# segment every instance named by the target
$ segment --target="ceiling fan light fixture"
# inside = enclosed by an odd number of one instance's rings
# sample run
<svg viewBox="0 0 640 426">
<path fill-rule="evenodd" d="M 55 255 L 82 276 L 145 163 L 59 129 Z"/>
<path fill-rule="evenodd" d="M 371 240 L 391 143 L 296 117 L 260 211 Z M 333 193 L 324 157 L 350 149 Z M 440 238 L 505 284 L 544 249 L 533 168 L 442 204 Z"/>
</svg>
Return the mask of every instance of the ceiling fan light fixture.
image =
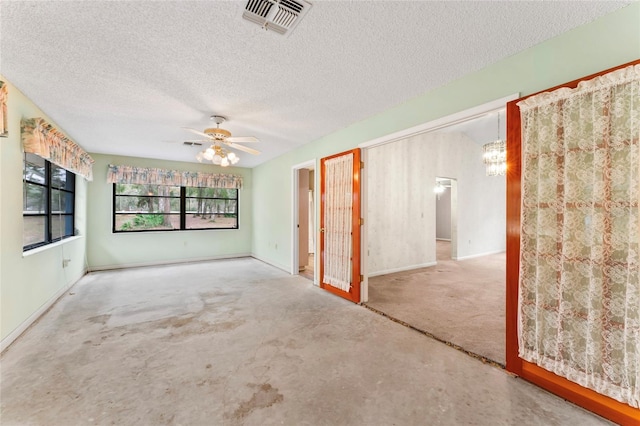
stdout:
<svg viewBox="0 0 640 426">
<path fill-rule="evenodd" d="M 214 165 L 218 165 L 224 167 L 234 164 L 238 163 L 240 159 L 236 154 L 232 152 L 228 152 L 223 148 L 219 145 L 213 144 L 208 148 L 200 152 L 196 155 L 196 159 L 200 162 L 204 159 L 211 161 Z"/>
<path fill-rule="evenodd" d="M 203 153 L 203 157 L 207 160 L 211 161 L 214 157 L 216 153 L 212 145 L 212 147 L 207 148 Z"/>
<path fill-rule="evenodd" d="M 217 127 L 215 128 L 208 128 L 204 130 L 204 133 L 216 139 L 222 140 L 226 138 L 231 137 L 231 133 L 225 129 L 224 129 Z"/>
<path fill-rule="evenodd" d="M 207 128 L 202 132 L 191 128 L 183 127 L 183 129 L 204 137 L 213 144 L 209 147 L 196 155 L 196 159 L 200 162 L 204 159 L 211 162 L 215 165 L 219 165 L 223 167 L 237 164 L 240 159 L 234 152 L 224 148 L 227 147 L 247 152 L 254 155 L 261 154 L 256 150 L 245 146 L 238 143 L 258 142 L 257 138 L 251 136 L 239 137 L 232 137 L 231 132 L 225 129 L 219 128 L 220 124 L 227 120 L 225 116 L 213 115 L 209 118 L 217 123 L 215 128 Z"/>
</svg>

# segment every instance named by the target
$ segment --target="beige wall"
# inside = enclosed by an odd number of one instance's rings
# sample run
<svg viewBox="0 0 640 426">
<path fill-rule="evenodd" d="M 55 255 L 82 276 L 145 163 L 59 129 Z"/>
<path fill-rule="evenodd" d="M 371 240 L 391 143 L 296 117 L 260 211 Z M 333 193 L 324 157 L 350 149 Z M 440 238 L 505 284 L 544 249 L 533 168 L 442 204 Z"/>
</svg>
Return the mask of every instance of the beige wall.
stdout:
<svg viewBox="0 0 640 426">
<path fill-rule="evenodd" d="M 457 259 L 489 253 L 504 251 L 506 235 L 505 212 L 505 177 L 486 177 L 482 156 L 482 147 L 462 133 L 428 133 L 369 149 L 367 154 L 368 158 L 367 190 L 368 204 L 367 219 L 369 276 L 433 265 L 436 261 L 436 196 L 433 190 L 437 177 L 449 177 L 457 180 L 457 236 Z"/>
</svg>

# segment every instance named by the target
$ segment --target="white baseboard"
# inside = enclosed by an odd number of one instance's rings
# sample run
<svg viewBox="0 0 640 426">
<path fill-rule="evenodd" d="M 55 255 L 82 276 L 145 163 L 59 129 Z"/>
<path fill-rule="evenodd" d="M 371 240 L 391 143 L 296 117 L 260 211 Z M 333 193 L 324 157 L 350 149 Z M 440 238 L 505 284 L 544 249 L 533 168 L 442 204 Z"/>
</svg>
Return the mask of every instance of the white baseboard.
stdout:
<svg viewBox="0 0 640 426">
<path fill-rule="evenodd" d="M 275 267 L 282 270 L 288 274 L 291 274 L 290 266 L 286 266 L 272 261 L 255 254 L 251 254 L 250 256 L 258 260 Z"/>
<path fill-rule="evenodd" d="M 451 259 L 453 260 L 457 260 L 457 261 L 470 259 L 480 257 L 496 254 L 503 253 L 506 251 L 504 250 L 496 250 L 498 251 L 483 252 L 485 253 L 476 254 L 465 256 L 454 258 Z"/>
<path fill-rule="evenodd" d="M 422 268 L 434 266 L 438 263 L 434 260 L 433 262 L 429 262 L 421 264 L 411 265 L 403 267 L 390 269 L 368 273 L 368 277 L 372 277 L 405 271 Z"/>
<path fill-rule="evenodd" d="M 212 256 L 197 258 L 193 258 L 173 260 L 133 263 L 109 265 L 97 266 L 93 266 L 89 268 L 89 272 L 133 268 L 155 266 L 159 266 L 200 262 L 247 257 L 252 257 L 252 255 L 248 253 L 239 253 L 236 254 Z"/>
<path fill-rule="evenodd" d="M 85 270 L 78 279 L 62 287 L 48 300 L 42 305 L 17 327 L 3 339 L 0 342 L 0 353 L 4 352 L 10 345 L 34 323 L 56 303 L 65 293 L 85 276 L 88 271 Z"/>
</svg>

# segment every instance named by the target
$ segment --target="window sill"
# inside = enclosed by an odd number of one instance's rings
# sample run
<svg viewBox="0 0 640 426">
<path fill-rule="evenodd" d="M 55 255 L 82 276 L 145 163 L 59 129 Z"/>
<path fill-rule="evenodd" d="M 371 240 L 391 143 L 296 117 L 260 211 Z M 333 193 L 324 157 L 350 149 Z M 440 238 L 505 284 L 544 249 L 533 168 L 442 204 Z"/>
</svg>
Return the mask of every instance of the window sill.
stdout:
<svg viewBox="0 0 640 426">
<path fill-rule="evenodd" d="M 77 240 L 83 238 L 82 236 L 73 236 L 56 242 L 39 247 L 23 252 L 22 257 L 26 257 L 57 247 L 65 244 L 69 242 Z"/>
</svg>

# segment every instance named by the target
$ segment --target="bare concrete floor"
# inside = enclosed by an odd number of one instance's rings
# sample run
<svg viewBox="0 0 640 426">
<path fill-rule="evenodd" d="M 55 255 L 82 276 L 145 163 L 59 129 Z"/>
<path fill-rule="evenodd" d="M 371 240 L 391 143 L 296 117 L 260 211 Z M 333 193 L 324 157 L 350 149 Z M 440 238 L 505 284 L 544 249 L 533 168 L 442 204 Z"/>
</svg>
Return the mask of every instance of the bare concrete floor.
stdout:
<svg viewBox="0 0 640 426">
<path fill-rule="evenodd" d="M 34 326 L 23 335 L 1 356 L 1 423 L 5 425 L 401 425 L 596 425 L 609 423 L 534 386 L 379 315 L 320 290 L 304 278 L 293 276 L 255 260 L 246 258 L 203 263 L 92 273 L 81 280 Z"/>
<path fill-rule="evenodd" d="M 451 261 L 450 242 L 437 241 L 437 266 L 430 267 L 369 278 L 369 299 L 367 305 L 394 318 L 401 320 L 444 341 L 458 345 L 468 351 L 505 366 L 505 303 L 506 297 L 505 270 L 506 266 L 505 253 L 491 255 L 460 261 Z"/>
</svg>

